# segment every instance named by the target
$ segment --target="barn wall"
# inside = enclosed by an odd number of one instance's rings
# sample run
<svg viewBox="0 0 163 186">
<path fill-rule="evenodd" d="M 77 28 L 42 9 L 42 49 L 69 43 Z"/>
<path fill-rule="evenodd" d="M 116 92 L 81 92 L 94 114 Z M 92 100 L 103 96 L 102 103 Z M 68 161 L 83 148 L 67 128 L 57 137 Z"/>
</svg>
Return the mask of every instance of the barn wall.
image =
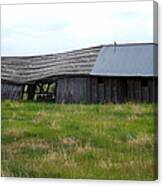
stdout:
<svg viewBox="0 0 163 186">
<path fill-rule="evenodd" d="M 111 102 L 115 103 L 134 102 L 157 102 L 158 82 L 157 78 L 144 77 L 125 77 L 121 78 L 115 77 L 86 77 L 81 77 L 78 76 L 74 77 L 62 77 L 56 81 L 57 86 L 55 95 L 56 97 L 56 103 L 106 103 Z M 20 100 L 22 96 L 23 85 L 9 84 L 2 82 L 1 89 L 1 99 Z M 33 88 L 28 89 L 29 93 L 28 97 L 31 95 L 33 98 Z"/>
<path fill-rule="evenodd" d="M 22 93 L 23 85 L 18 85 L 12 84 L 2 83 L 1 86 L 1 99 L 3 100 L 7 99 L 14 100 L 20 100 L 22 95 Z"/>
<path fill-rule="evenodd" d="M 134 78 L 130 77 L 126 78 L 108 77 L 66 77 L 58 80 L 57 83 L 56 102 L 59 103 L 105 103 L 109 102 L 118 103 L 123 103 L 128 101 L 135 102 L 156 102 L 157 100 L 157 79 L 151 78 Z"/>
<path fill-rule="evenodd" d="M 90 101 L 90 81 L 88 77 L 67 77 L 63 78 L 57 80 L 56 99 L 56 102 L 59 103 L 89 103 Z"/>
<path fill-rule="evenodd" d="M 91 103 L 104 103 L 111 102 L 115 103 L 134 102 L 157 102 L 157 78 L 143 77 L 115 77 L 92 77 L 91 80 L 91 87 L 90 85 L 91 93 Z"/>
<path fill-rule="evenodd" d="M 157 79 L 152 78 L 130 77 L 126 78 L 126 77 L 121 78 L 115 77 L 67 77 L 59 79 L 58 79 L 57 83 L 56 100 L 57 103 L 106 103 L 111 102 L 115 103 L 134 102 L 156 102 L 157 100 Z"/>
</svg>

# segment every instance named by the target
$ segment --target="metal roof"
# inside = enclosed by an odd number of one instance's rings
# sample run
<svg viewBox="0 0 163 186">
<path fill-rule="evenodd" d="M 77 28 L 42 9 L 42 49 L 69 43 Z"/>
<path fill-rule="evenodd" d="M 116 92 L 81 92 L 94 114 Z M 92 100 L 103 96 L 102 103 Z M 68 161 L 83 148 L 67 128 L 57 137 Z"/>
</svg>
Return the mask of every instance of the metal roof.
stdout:
<svg viewBox="0 0 163 186">
<path fill-rule="evenodd" d="M 158 72 L 157 69 L 157 65 L 158 61 L 157 56 L 158 47 L 157 44 L 149 43 L 137 43 L 137 44 L 109 45 L 102 48 L 96 60 L 96 62 L 91 72 L 91 75 L 108 76 L 157 76 Z"/>
</svg>

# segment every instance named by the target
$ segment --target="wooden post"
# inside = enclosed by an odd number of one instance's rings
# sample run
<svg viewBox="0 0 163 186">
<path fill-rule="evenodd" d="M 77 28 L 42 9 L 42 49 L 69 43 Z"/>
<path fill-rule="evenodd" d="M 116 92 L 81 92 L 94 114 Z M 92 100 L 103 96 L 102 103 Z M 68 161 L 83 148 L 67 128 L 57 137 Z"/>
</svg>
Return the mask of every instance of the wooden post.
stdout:
<svg viewBox="0 0 163 186">
<path fill-rule="evenodd" d="M 50 85 L 52 84 L 50 83 L 49 82 L 46 90 L 46 93 L 48 93 Z"/>
<path fill-rule="evenodd" d="M 22 85 L 22 86 L 21 99 L 22 101 L 24 97 L 25 88 L 25 85 Z"/>
<path fill-rule="evenodd" d="M 27 99 L 29 100 L 33 100 L 34 98 L 35 92 L 35 88 L 36 88 L 35 84 L 30 84 L 32 85 L 28 85 L 28 87 L 27 91 L 28 95 Z"/>
</svg>

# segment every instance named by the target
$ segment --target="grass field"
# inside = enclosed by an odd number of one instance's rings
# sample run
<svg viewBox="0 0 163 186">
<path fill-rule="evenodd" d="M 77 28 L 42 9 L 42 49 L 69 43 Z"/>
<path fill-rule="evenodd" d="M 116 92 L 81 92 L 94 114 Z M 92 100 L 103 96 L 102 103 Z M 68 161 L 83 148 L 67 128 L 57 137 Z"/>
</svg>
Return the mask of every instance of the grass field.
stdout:
<svg viewBox="0 0 163 186">
<path fill-rule="evenodd" d="M 157 139 L 155 135 L 154 108 L 153 104 L 132 104 L 132 103 L 117 105 L 112 104 L 100 105 L 62 105 L 43 103 L 15 102 L 6 101 L 2 103 L 2 120 L 1 124 L 2 132 L 2 176 L 31 177 L 71 178 L 106 179 L 153 180 L 156 179 L 156 173 L 157 163 L 155 159 L 156 155 L 155 150 L 155 146 Z"/>
</svg>

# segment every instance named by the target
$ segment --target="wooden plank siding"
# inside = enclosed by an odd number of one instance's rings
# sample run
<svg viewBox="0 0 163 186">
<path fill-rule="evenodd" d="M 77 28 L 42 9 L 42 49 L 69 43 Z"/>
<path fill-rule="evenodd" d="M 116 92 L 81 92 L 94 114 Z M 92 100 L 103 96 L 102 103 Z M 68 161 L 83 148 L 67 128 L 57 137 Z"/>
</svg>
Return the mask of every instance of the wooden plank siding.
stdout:
<svg viewBox="0 0 163 186">
<path fill-rule="evenodd" d="M 57 103 L 89 103 L 87 102 L 91 99 L 87 97 L 90 95 L 90 94 L 88 86 L 89 85 L 88 78 L 84 77 L 73 77 L 69 78 L 62 78 L 57 80 L 56 100 Z"/>
<path fill-rule="evenodd" d="M 135 96 L 135 100 L 136 102 L 140 102 L 141 100 L 141 80 L 140 79 L 136 79 L 134 82 L 134 86 Z"/>
<path fill-rule="evenodd" d="M 104 85 L 105 89 L 105 102 L 108 102 L 106 103 L 111 102 L 111 95 L 112 97 L 111 91 L 112 93 L 111 88 L 111 82 L 112 82 L 110 78 L 105 78 L 104 82 L 105 86 Z"/>
<path fill-rule="evenodd" d="M 2 83 L 1 86 L 1 100 L 9 99 L 12 100 L 20 100 L 22 98 L 23 86 L 24 85 L 18 85 L 10 84 Z"/>
<path fill-rule="evenodd" d="M 140 78 L 128 77 L 123 78 L 109 77 L 97 77 L 97 81 L 94 76 L 93 81 L 93 87 L 92 91 L 93 91 L 91 95 L 96 95 L 97 102 L 100 103 L 106 103 L 110 102 L 117 103 L 123 103 L 128 101 L 133 102 L 156 102 L 157 98 L 157 79 L 151 78 Z M 145 86 L 143 85 L 144 81 L 148 83 Z M 98 81 L 99 78 L 103 80 Z M 102 84 L 101 81 L 105 81 Z"/>
<path fill-rule="evenodd" d="M 97 78 L 96 77 L 92 77 L 91 80 L 91 102 L 93 103 L 97 103 L 98 101 L 98 89 L 97 85 L 98 87 Z"/>
<path fill-rule="evenodd" d="M 117 103 L 118 102 L 117 97 L 117 87 L 118 89 L 117 83 L 117 79 L 115 78 L 113 79 L 112 80 L 112 98 L 111 98 L 113 103 Z"/>
<path fill-rule="evenodd" d="M 155 87 L 154 89 L 154 83 L 153 79 L 152 79 L 148 81 L 149 93 L 149 100 L 150 102 L 154 101 L 155 98 L 154 97 L 155 92 L 154 94 Z"/>
<path fill-rule="evenodd" d="M 98 102 L 100 103 L 104 103 L 105 101 L 105 94 L 104 87 L 104 83 L 99 83 L 98 86 Z"/>
<path fill-rule="evenodd" d="M 91 103 L 91 80 L 89 76 L 86 80 L 86 93 L 87 99 L 87 103 Z"/>
<path fill-rule="evenodd" d="M 78 77 L 74 78 L 66 78 L 58 80 L 57 96 L 57 102 L 60 103 L 107 103 L 111 102 L 116 103 L 124 103 L 129 101 L 132 102 L 152 102 L 156 101 L 156 96 L 157 94 L 155 90 L 156 88 L 155 84 L 156 84 L 154 79 L 152 78 L 126 78 L 106 77 Z M 143 83 L 147 81 L 147 85 Z"/>
<path fill-rule="evenodd" d="M 117 82 L 117 102 L 120 103 L 124 102 L 125 96 L 125 81 L 124 83 L 123 79 L 118 79 Z"/>
<path fill-rule="evenodd" d="M 56 90 L 54 94 L 56 103 L 82 103 L 86 104 L 91 103 L 95 104 L 98 103 L 107 103 L 111 102 L 114 103 L 137 102 L 157 102 L 157 78 L 151 78 L 147 77 L 145 78 L 139 77 L 141 78 L 127 77 L 122 78 L 120 77 L 107 77 L 85 76 L 73 76 L 67 77 L 66 75 L 55 80 L 56 84 Z M 19 85 L 2 83 L 2 92 L 1 90 L 2 99 L 9 99 L 14 100 L 12 99 L 18 100 L 22 98 L 21 96 L 22 94 L 24 85 Z M 33 100 L 35 93 L 35 84 L 29 84 L 27 89 L 28 97 L 27 95 L 28 100 Z"/>
<path fill-rule="evenodd" d="M 143 86 L 142 89 L 142 102 L 149 102 L 149 87 L 147 87 Z"/>
</svg>

